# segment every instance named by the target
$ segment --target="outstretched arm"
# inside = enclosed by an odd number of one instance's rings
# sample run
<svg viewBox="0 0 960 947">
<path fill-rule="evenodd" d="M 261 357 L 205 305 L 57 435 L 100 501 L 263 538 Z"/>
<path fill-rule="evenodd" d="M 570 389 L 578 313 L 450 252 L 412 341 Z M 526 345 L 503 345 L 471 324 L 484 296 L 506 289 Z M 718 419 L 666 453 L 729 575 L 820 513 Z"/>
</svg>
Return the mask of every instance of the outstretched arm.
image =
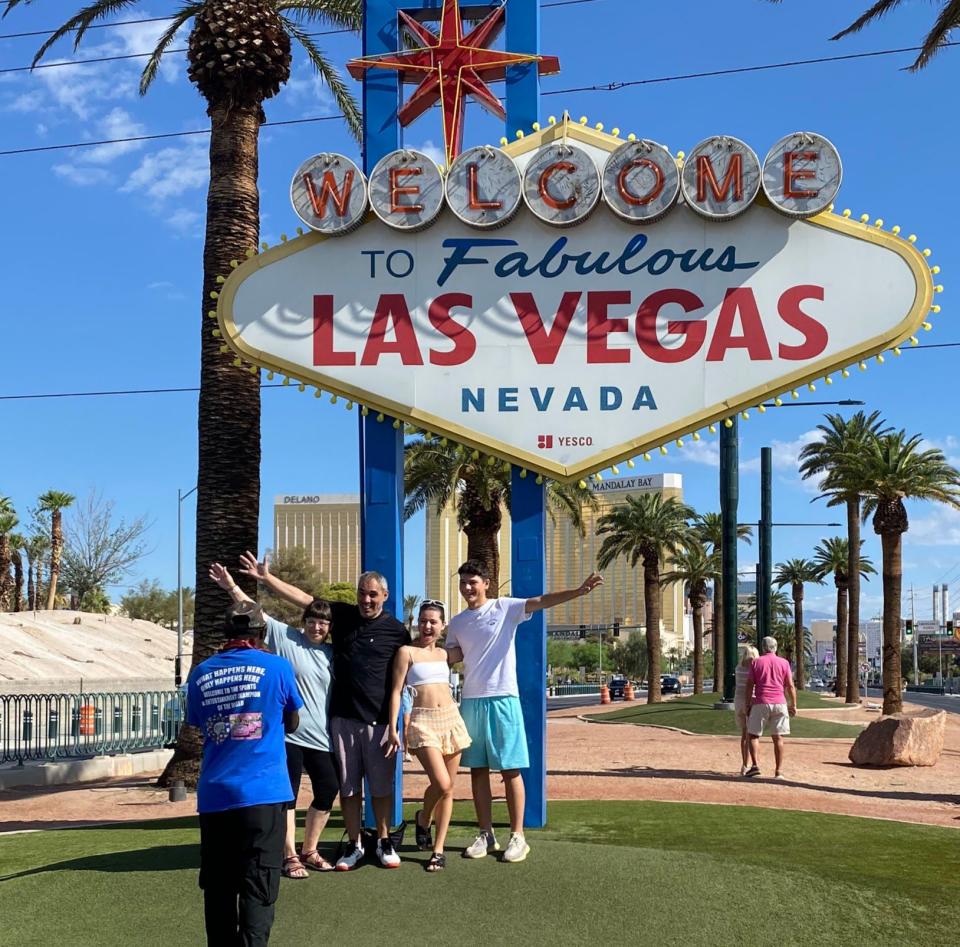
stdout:
<svg viewBox="0 0 960 947">
<path fill-rule="evenodd" d="M 385 755 L 390 756 L 400 748 L 401 743 L 397 727 L 401 702 L 401 694 L 409 667 L 411 659 L 408 647 L 401 647 L 396 653 L 393 664 L 393 676 L 389 715 L 389 732 Z"/>
<path fill-rule="evenodd" d="M 253 601 L 250 597 L 240 589 L 225 566 L 217 562 L 211 564 L 207 576 L 221 588 L 229 593 L 235 603 L 246 601 Z"/>
<path fill-rule="evenodd" d="M 527 614 L 544 609 L 551 608 L 588 594 L 604 583 L 601 575 L 597 573 L 591 573 L 578 588 L 555 592 L 545 593 L 539 596 L 527 599 L 525 609 Z"/>
<path fill-rule="evenodd" d="M 269 570 L 269 566 L 266 555 L 261 563 L 251 552 L 246 552 L 240 556 L 239 573 L 253 578 L 279 597 L 300 607 L 304 608 L 312 603 L 315 598 L 302 590 L 272 575 Z"/>
</svg>

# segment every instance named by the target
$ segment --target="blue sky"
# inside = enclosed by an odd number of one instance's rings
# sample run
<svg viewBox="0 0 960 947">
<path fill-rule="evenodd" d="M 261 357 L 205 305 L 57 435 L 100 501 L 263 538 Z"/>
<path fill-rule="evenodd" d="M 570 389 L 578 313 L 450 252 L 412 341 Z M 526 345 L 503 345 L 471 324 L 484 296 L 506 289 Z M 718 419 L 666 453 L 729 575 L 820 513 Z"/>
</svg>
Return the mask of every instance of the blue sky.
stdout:
<svg viewBox="0 0 960 947">
<path fill-rule="evenodd" d="M 198 382 L 199 301 L 207 137 L 198 136 L 0 157 L 4 183 L 1 395 L 196 386 Z M 913 231 L 943 269 L 943 311 L 923 343 L 959 340 L 950 323 L 950 264 L 957 252 L 956 201 L 943 174 L 960 136 L 944 104 L 960 78 L 960 53 L 947 48 L 918 76 L 903 71 L 911 54 L 638 86 L 616 91 L 544 96 L 542 117 L 564 110 L 686 150 L 709 134 L 728 133 L 744 139 L 762 156 L 774 141 L 794 129 L 813 129 L 834 140 L 846 172 L 837 204 Z M 544 81 L 543 91 L 917 45 L 931 22 L 935 4 L 914 1 L 858 37 L 834 44 L 826 40 L 867 6 L 866 0 L 771 5 L 758 0 L 692 1 L 682 7 L 620 0 L 599 0 L 542 11 L 542 51 L 560 56 L 562 73 Z M 84 496 L 93 488 L 116 502 L 117 515 L 151 517 L 150 552 L 125 585 L 152 577 L 173 588 L 176 576 L 176 495 L 196 483 L 196 394 L 0 401 L 3 442 L 0 495 L 10 495 L 23 517 L 38 494 L 53 487 Z M 172 54 L 146 99 L 135 92 L 142 59 L 0 75 L 1 150 L 205 128 L 203 101 L 186 79 L 183 54 Z M 270 537 L 274 494 L 356 491 L 356 414 L 287 388 L 264 391 L 261 537 Z M 960 439 L 950 378 L 958 349 L 915 350 L 832 387 L 834 397 L 863 399 L 894 424 L 922 434 L 960 465 Z M 759 447 L 774 447 L 776 520 L 815 522 L 843 520 L 813 498 L 796 473 L 796 451 L 811 438 L 822 408 L 773 410 L 742 425 L 741 521 L 757 517 Z M 357 154 L 343 124 L 333 121 L 261 130 L 260 177 L 263 239 L 274 242 L 298 223 L 287 199 L 290 175 L 305 157 L 322 149 Z M 960 513 L 912 504 L 904 551 L 905 587 L 917 586 L 917 617 L 930 616 L 930 584 L 950 579 L 960 590 Z M 645 465 L 652 472 L 682 472 L 688 501 L 700 509 L 717 509 L 717 444 L 711 441 Z M 329 94 L 296 54 L 291 82 L 265 109 L 271 121 L 335 114 Z M 131 54 L 149 50 L 163 23 L 91 31 L 80 58 Z M 0 26 L 4 34 L 56 28 L 79 4 L 46 2 L 17 8 Z M 774 559 L 808 555 L 817 539 L 843 530 L 806 528 L 776 531 Z M 422 592 L 422 521 L 407 525 L 407 591 Z M 26 65 L 41 38 L 0 39 L 0 69 Z M 406 130 L 406 144 L 436 149 L 442 139 L 436 110 Z M 504 132 L 492 118 L 470 110 L 465 143 L 496 142 Z M 318 41 L 337 64 L 360 52 L 357 38 L 331 35 Z M 190 499 L 184 505 L 186 583 L 192 584 L 194 510 Z M 122 20 L 164 15 L 174 8 L 157 0 L 125 10 Z M 829 613 L 835 597 L 830 587 L 807 590 L 809 608 Z M 877 578 L 864 588 L 863 615 L 873 616 L 881 605 Z M 879 565 L 880 547 L 868 525 L 866 550 Z M 76 58 L 69 44 L 61 44 L 47 61 Z M 744 569 L 756 562 L 750 547 L 740 547 Z"/>
</svg>

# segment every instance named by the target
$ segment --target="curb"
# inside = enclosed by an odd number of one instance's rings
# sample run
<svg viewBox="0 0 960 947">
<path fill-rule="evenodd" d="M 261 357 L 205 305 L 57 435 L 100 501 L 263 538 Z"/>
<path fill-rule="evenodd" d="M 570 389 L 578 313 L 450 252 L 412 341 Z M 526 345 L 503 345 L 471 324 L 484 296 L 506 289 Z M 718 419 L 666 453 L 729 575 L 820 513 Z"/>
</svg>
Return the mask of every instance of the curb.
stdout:
<svg viewBox="0 0 960 947">
<path fill-rule="evenodd" d="M 720 739 L 739 739 L 738 734 L 704 734 L 660 724 L 637 724 L 628 722 L 628 725 L 638 726 L 669 731 L 689 736 L 706 737 Z M 843 742 L 854 739 L 854 737 L 802 737 L 789 735 L 789 740 L 794 741 L 834 741 Z M 624 721 L 614 721 L 590 718 L 584 715 L 577 715 L 577 719 L 589 724 L 600 724 L 617 725 L 625 723 Z"/>
<path fill-rule="evenodd" d="M 135 775 L 164 769 L 174 750 L 155 750 L 133 754 L 124 754 L 58 762 L 49 762 L 8 769 L 0 769 L 0 789 L 11 789 L 26 786 L 45 786 L 74 784 Z"/>
</svg>

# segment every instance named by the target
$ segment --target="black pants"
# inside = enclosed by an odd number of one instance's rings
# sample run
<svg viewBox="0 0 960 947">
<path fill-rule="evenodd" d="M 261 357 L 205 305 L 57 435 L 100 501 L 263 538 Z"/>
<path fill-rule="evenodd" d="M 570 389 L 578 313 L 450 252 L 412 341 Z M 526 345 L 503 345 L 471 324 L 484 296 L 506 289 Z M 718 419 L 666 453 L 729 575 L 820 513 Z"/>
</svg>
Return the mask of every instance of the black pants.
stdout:
<svg viewBox="0 0 960 947">
<path fill-rule="evenodd" d="M 306 770 L 310 779 L 314 798 L 311 803 L 311 807 L 320 811 L 330 811 L 339 791 L 339 776 L 335 757 L 332 752 L 302 746 L 288 741 L 286 745 L 287 767 L 294 799 L 287 805 L 288 809 L 296 809 L 296 798 L 299 792 L 303 771 Z"/>
<path fill-rule="evenodd" d="M 279 888 L 286 820 L 284 803 L 239 808 L 221 812 L 200 814 L 201 860 L 199 884 L 204 893 L 205 928 L 209 947 L 257 947 L 268 944 Z"/>
</svg>

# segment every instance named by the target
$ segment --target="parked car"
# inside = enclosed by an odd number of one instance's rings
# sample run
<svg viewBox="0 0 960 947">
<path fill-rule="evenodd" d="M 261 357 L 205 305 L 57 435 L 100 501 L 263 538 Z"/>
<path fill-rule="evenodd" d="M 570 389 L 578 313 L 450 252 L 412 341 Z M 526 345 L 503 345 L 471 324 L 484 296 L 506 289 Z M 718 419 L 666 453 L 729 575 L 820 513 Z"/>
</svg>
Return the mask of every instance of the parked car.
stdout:
<svg viewBox="0 0 960 947">
<path fill-rule="evenodd" d="M 682 694 L 682 686 L 680 681 L 677 677 L 671 676 L 661 676 L 661 693 L 674 693 L 679 695 Z"/>
<path fill-rule="evenodd" d="M 609 680 L 608 684 L 609 692 L 611 700 L 620 699 L 625 699 L 626 678 L 619 675 L 615 675 Z"/>
<path fill-rule="evenodd" d="M 816 677 L 810 680 L 809 685 L 811 689 L 822 689 L 826 686 L 825 682 L 822 678 Z"/>
</svg>

